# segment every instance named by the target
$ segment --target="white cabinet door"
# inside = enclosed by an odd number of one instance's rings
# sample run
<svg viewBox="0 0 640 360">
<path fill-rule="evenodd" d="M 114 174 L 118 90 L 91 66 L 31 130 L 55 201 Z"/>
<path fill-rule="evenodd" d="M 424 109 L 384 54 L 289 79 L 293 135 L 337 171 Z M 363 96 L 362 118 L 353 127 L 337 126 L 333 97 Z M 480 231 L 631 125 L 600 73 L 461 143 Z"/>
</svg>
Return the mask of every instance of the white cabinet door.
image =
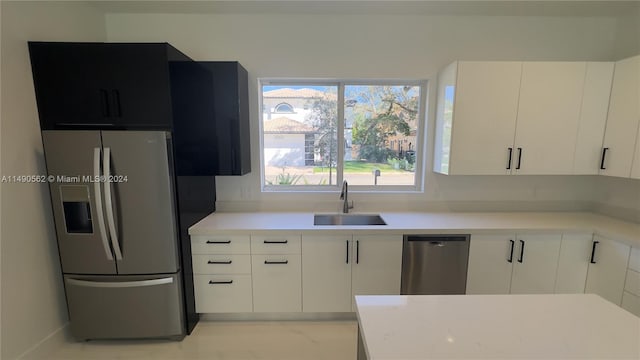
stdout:
<svg viewBox="0 0 640 360">
<path fill-rule="evenodd" d="M 573 174 L 592 175 L 598 174 L 600 162 L 602 145 L 605 129 L 614 69 L 614 62 L 587 62 L 587 66 L 579 124 L 576 142 L 573 171 Z"/>
<path fill-rule="evenodd" d="M 354 236 L 354 250 L 352 254 L 352 294 L 351 299 L 353 307 L 351 311 L 355 311 L 355 304 L 353 296 L 358 295 L 400 295 L 402 262 L 402 243 L 403 239 L 402 235 L 368 235 L 366 236 Z"/>
<path fill-rule="evenodd" d="M 252 255 L 253 307 L 254 305 L 254 312 L 299 312 L 302 310 L 301 275 L 301 255 L 296 255 L 289 254 L 285 255 Z"/>
<path fill-rule="evenodd" d="M 635 152 L 633 156 L 633 161 L 632 165 L 631 178 L 638 179 L 640 179 L 640 124 L 639 122 L 637 135 L 636 137 L 636 141 Z M 638 102 L 640 102 L 640 98 L 639 97 Z"/>
<path fill-rule="evenodd" d="M 512 270 L 514 255 L 515 234 L 509 234 L 505 235 L 471 235 L 470 242 L 466 292 L 468 294 L 508 294 L 510 291 Z"/>
<path fill-rule="evenodd" d="M 590 293 L 595 293 L 617 305 L 621 303 L 630 251 L 630 247 L 625 244 L 607 239 L 600 236 L 594 236 L 594 242 L 597 242 L 588 270 L 585 292 Z"/>
<path fill-rule="evenodd" d="M 514 168 L 517 174 L 551 175 L 558 174 L 571 174 L 573 170 L 573 164 L 586 70 L 586 62 L 523 62 L 522 77 L 518 110 L 514 156 Z"/>
<path fill-rule="evenodd" d="M 344 236 L 302 235 L 302 282 L 303 304 L 302 308 L 304 312 L 351 312 L 351 249 L 352 235 Z"/>
<path fill-rule="evenodd" d="M 564 234 L 562 237 L 555 288 L 555 293 L 571 294 L 572 293 L 584 293 L 585 285 L 592 245 L 593 234 Z"/>
<path fill-rule="evenodd" d="M 452 128 L 450 162 L 449 174 L 470 175 L 501 175 L 510 173 L 509 152 L 513 152 L 513 146 L 516 122 L 522 62 L 468 62 L 460 61 L 458 65 Z"/>
<path fill-rule="evenodd" d="M 511 294 L 550 294 L 554 293 L 554 289 L 557 271 L 558 261 L 560 251 L 561 235 L 518 235 L 514 255 L 514 266 L 511 285 Z"/>
<path fill-rule="evenodd" d="M 630 177 L 634 153 L 636 149 L 636 142 L 640 117 L 640 55 L 616 62 L 607 121 L 603 145 L 603 149 L 606 153 L 603 164 L 604 169 L 600 169 L 600 174 L 611 176 Z"/>
</svg>

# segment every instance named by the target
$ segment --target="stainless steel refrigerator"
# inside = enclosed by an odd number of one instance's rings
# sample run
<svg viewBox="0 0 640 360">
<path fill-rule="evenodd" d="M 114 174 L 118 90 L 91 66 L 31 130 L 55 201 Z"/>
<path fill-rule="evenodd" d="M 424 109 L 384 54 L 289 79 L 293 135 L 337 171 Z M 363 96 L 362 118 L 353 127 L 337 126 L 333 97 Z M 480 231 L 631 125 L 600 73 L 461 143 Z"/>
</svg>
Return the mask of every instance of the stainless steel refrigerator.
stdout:
<svg viewBox="0 0 640 360">
<path fill-rule="evenodd" d="M 50 186 L 52 204 L 72 334 L 78 339 L 168 337 L 178 339 L 185 336 L 185 317 L 180 255 L 179 228 L 171 133 L 163 131 L 45 130 L 42 134 Z"/>
</svg>

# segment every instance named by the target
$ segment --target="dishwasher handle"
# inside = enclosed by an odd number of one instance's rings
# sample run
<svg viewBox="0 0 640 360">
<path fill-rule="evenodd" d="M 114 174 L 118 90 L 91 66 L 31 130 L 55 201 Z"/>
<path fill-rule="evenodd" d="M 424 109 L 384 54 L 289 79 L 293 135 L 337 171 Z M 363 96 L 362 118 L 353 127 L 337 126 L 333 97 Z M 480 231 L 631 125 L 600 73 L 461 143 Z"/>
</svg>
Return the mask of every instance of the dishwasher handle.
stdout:
<svg viewBox="0 0 640 360">
<path fill-rule="evenodd" d="M 427 242 L 434 245 L 445 244 L 449 242 L 457 242 L 455 243 L 465 242 L 469 241 L 468 235 L 453 235 L 451 236 L 407 236 L 406 240 L 409 242 Z"/>
</svg>

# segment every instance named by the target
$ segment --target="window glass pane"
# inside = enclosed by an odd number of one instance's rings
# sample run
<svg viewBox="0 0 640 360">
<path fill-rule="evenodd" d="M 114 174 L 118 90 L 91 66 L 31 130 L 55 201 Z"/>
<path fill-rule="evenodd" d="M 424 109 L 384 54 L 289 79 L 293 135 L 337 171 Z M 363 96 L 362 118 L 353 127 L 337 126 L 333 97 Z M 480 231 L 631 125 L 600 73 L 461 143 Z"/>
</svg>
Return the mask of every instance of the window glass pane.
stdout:
<svg viewBox="0 0 640 360">
<path fill-rule="evenodd" d="M 415 185 L 416 139 L 418 124 L 420 86 L 346 85 L 345 89 L 344 168 L 344 178 L 351 185 Z"/>
<path fill-rule="evenodd" d="M 338 111 L 337 86 L 293 85 L 282 84 L 282 85 L 264 85 L 262 89 L 263 111 L 263 146 L 265 186 L 285 185 L 289 186 L 318 185 L 336 185 L 337 177 L 337 115 Z M 288 105 L 288 110 L 283 112 L 283 105 Z"/>
</svg>

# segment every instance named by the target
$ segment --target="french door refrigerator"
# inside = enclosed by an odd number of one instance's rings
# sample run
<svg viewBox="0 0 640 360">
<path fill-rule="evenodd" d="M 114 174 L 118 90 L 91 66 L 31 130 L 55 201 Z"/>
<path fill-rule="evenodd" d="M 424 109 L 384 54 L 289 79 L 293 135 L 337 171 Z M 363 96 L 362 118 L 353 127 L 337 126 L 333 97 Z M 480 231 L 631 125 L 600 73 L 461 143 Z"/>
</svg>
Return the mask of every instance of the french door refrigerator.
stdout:
<svg viewBox="0 0 640 360">
<path fill-rule="evenodd" d="M 51 197 L 72 333 L 78 339 L 167 337 L 179 339 L 185 336 L 185 319 L 179 243 L 179 230 L 171 132 L 162 131 L 44 130 L 42 134 L 50 185 Z"/>
</svg>

